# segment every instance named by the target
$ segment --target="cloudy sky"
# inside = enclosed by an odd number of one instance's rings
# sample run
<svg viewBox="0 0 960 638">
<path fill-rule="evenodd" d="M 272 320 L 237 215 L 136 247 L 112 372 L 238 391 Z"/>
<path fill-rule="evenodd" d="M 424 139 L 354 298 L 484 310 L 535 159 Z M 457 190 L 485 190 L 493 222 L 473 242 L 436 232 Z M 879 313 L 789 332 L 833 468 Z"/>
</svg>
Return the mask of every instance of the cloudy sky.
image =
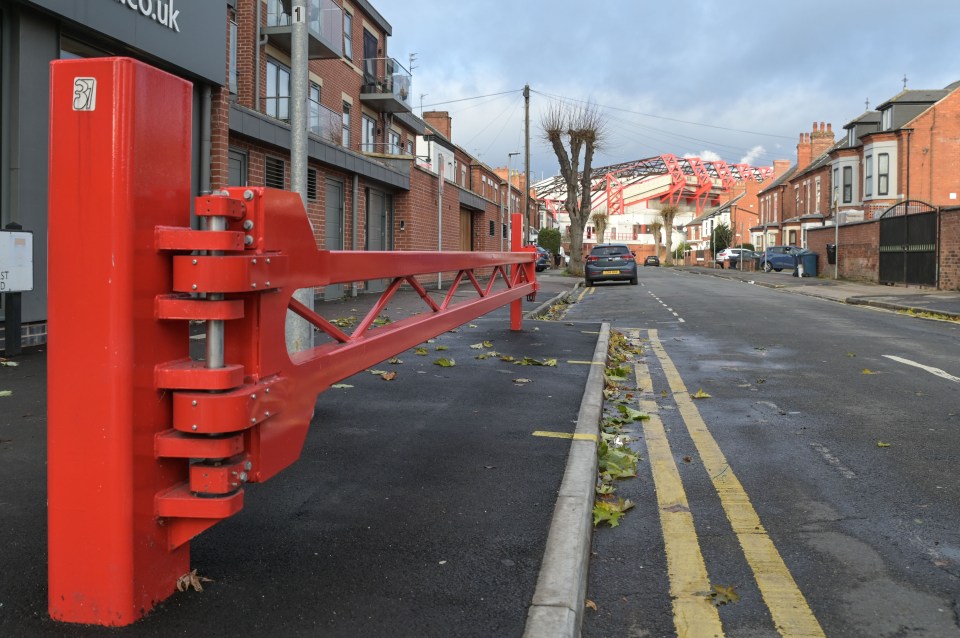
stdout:
<svg viewBox="0 0 960 638">
<path fill-rule="evenodd" d="M 535 180 L 557 174 L 557 160 L 541 136 L 540 113 L 554 104 L 593 101 L 606 118 L 610 142 L 595 163 L 596 167 L 669 153 L 766 166 L 776 159 L 795 159 L 798 134 L 811 131 L 812 122 L 830 122 L 839 139 L 843 125 L 864 112 L 867 98 L 873 108 L 901 91 L 905 74 L 909 89 L 938 89 L 960 79 L 960 0 L 818 0 L 758 2 L 747 0 L 371 0 L 394 29 L 387 51 L 406 67 L 411 53 L 415 54 L 412 102 L 418 115 L 423 110 L 448 110 L 453 118 L 453 142 L 491 166 L 506 166 L 508 153 L 523 150 L 523 85 L 531 86 L 531 167 Z M 512 159 L 514 169 L 522 164 L 522 155 Z"/>
</svg>

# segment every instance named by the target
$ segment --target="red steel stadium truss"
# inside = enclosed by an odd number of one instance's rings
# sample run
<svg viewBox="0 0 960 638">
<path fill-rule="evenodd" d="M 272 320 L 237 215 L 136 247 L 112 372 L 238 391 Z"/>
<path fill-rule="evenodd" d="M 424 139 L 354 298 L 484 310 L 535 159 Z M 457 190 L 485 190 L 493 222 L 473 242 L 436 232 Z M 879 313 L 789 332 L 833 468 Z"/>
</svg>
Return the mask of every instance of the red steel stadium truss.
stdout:
<svg viewBox="0 0 960 638">
<path fill-rule="evenodd" d="M 707 202 L 716 199 L 720 193 L 729 191 L 735 183 L 751 181 L 763 182 L 773 176 L 773 167 L 755 167 L 745 163 L 729 164 L 723 161 L 705 161 L 698 157 L 679 158 L 671 154 L 657 156 L 593 169 L 592 190 L 592 210 L 604 207 L 609 215 L 624 214 L 629 205 L 646 200 L 655 199 L 675 205 L 685 201 L 695 205 L 697 214 L 701 214 Z M 558 176 L 533 185 L 537 198 L 555 218 L 562 209 L 567 195 L 566 185 L 562 177 Z M 647 182 L 651 188 L 642 188 Z M 603 191 L 605 197 L 596 196 Z"/>
</svg>

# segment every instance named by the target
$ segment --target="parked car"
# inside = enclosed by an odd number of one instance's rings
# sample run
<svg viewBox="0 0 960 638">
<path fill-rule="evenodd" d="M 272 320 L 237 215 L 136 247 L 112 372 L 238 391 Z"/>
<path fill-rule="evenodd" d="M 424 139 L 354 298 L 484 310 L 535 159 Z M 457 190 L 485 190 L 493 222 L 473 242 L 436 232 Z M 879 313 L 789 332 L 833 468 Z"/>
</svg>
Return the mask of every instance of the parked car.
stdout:
<svg viewBox="0 0 960 638">
<path fill-rule="evenodd" d="M 658 256 L 654 255 L 650 255 L 645 258 L 643 266 L 653 266 L 660 267 L 660 260 Z"/>
<path fill-rule="evenodd" d="M 795 246 L 774 246 L 767 247 L 761 256 L 759 267 L 766 272 L 773 270 L 779 272 L 785 268 L 791 269 L 795 268 L 797 262 L 796 257 L 803 250 L 799 247 Z"/>
<path fill-rule="evenodd" d="M 715 261 L 722 269 L 731 257 L 739 257 L 742 252 L 753 252 L 746 249 L 738 248 L 724 248 L 715 256 Z"/>
<path fill-rule="evenodd" d="M 536 246 L 538 254 L 535 266 L 537 272 L 540 272 L 549 268 L 552 261 L 551 254 L 544 247 Z"/>
<path fill-rule="evenodd" d="M 609 281 L 624 280 L 628 281 L 633 285 L 637 285 L 638 268 L 634 255 L 626 244 L 600 244 L 593 247 L 586 259 L 584 268 L 586 285 L 590 286 L 599 281 Z"/>
<path fill-rule="evenodd" d="M 749 250 L 744 250 L 737 254 L 729 256 L 727 260 L 727 268 L 734 269 L 740 268 L 741 260 L 745 263 L 753 261 L 758 270 L 760 266 L 760 259 L 762 254 L 758 252 Z"/>
</svg>

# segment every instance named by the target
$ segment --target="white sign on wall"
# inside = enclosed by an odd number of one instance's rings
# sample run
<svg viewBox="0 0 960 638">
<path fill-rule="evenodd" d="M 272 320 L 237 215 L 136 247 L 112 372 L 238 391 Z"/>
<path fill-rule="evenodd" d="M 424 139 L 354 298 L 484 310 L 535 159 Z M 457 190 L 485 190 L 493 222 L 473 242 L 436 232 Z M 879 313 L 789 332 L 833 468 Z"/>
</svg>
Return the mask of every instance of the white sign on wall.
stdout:
<svg viewBox="0 0 960 638">
<path fill-rule="evenodd" d="M 33 233 L 26 231 L 12 231 L 0 230 L 0 292 L 17 292 L 32 291 L 34 286 L 33 279 Z"/>
</svg>

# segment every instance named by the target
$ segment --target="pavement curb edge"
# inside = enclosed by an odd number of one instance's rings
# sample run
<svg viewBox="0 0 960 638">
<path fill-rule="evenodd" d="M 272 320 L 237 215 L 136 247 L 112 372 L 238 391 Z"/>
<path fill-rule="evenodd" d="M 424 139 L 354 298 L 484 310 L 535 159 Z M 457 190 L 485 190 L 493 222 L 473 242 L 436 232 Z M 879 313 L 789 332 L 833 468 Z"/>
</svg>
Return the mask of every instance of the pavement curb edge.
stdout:
<svg viewBox="0 0 960 638">
<path fill-rule="evenodd" d="M 590 439 L 576 439 L 572 441 L 567 463 L 550 527 L 535 591 L 525 627 L 524 638 L 578 638 L 580 632 L 586 592 L 592 534 L 592 515 L 597 468 L 597 441 L 603 405 L 603 379 L 610 336 L 610 323 L 604 322 L 601 327 L 577 420 L 576 433 L 592 435 Z"/>
</svg>

